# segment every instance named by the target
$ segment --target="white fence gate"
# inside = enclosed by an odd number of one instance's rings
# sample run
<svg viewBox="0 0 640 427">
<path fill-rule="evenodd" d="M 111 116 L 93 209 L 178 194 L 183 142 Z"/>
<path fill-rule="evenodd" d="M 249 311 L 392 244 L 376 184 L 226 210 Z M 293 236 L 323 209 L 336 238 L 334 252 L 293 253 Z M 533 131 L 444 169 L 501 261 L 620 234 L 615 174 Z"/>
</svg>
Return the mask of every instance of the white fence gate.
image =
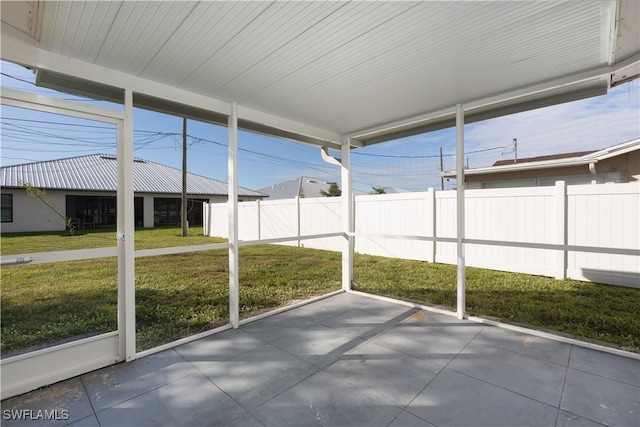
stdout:
<svg viewBox="0 0 640 427">
<path fill-rule="evenodd" d="M 559 181 L 556 186 L 507 189 L 465 190 L 465 257 L 467 266 L 629 286 L 640 287 L 640 187 L 639 183 L 567 186 Z M 381 195 L 355 196 L 355 251 L 359 253 L 451 264 L 456 264 L 456 191 L 435 191 L 431 188 L 428 192 Z M 296 238 L 317 234 L 338 233 L 342 231 L 340 198 L 286 199 L 239 203 L 239 239 L 244 240 L 260 240 L 289 237 L 291 241 L 282 243 L 337 251 L 341 250 L 342 237 L 300 240 Z M 227 204 L 210 204 L 205 206 L 205 235 L 227 237 Z"/>
</svg>

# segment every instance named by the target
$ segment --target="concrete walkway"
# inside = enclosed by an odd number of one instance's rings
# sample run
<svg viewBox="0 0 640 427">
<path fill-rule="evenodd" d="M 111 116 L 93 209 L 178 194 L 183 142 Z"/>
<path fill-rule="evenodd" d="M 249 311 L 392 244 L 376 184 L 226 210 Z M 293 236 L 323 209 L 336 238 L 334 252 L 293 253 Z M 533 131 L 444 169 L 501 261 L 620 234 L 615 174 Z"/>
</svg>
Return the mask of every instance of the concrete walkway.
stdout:
<svg viewBox="0 0 640 427">
<path fill-rule="evenodd" d="M 2 425 L 147 426 L 194 426 L 205 425 L 260 426 L 312 425 L 345 426 L 640 426 L 640 360 L 492 326 L 352 293 L 343 293 L 282 313 L 127 363 L 105 368 L 2 402 Z M 37 417 L 60 418 L 56 421 L 43 421 Z M 30 419 L 20 421 L 12 419 L 19 415 Z"/>
</svg>

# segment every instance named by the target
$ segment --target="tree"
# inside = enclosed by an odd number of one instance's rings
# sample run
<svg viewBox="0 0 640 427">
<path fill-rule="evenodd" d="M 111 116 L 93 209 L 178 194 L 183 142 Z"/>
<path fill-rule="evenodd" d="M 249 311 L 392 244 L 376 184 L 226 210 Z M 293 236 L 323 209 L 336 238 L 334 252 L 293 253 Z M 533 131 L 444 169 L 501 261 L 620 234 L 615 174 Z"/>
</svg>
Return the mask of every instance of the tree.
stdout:
<svg viewBox="0 0 640 427">
<path fill-rule="evenodd" d="M 76 228 L 71 217 L 65 217 L 57 208 L 54 202 L 50 199 L 46 197 L 46 192 L 44 189 L 40 189 L 33 186 L 29 183 L 20 181 L 20 184 L 24 186 L 28 195 L 35 198 L 49 208 L 60 217 L 62 218 L 65 224 L 66 229 L 68 229 L 71 236 L 75 236 L 75 230 Z"/>
<path fill-rule="evenodd" d="M 341 190 L 336 182 L 330 182 L 328 191 L 321 190 L 319 193 L 325 197 L 334 197 L 341 196 Z"/>
<path fill-rule="evenodd" d="M 386 192 L 384 188 L 382 187 L 372 187 L 372 192 L 369 194 L 386 194 Z"/>
</svg>

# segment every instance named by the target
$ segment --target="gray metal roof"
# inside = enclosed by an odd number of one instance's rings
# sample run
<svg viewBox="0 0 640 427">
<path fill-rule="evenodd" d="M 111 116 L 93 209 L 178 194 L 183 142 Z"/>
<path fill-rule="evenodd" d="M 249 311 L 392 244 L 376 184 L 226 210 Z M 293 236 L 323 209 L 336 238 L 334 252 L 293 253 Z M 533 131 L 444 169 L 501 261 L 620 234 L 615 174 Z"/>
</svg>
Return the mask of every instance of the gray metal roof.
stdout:
<svg viewBox="0 0 640 427">
<path fill-rule="evenodd" d="M 101 154 L 90 155 L 54 160 L 1 167 L 1 187 L 23 187 L 22 183 L 27 182 L 36 187 L 49 190 L 88 191 L 117 191 L 117 163 L 115 155 Z M 182 193 L 182 174 L 181 170 L 139 158 L 134 158 L 133 174 L 134 182 L 134 193 Z M 228 195 L 228 187 L 226 183 L 192 173 L 187 173 L 187 192 L 191 195 Z M 239 196 L 247 196 L 264 197 L 264 194 L 244 188 L 239 188 Z"/>
<path fill-rule="evenodd" d="M 269 196 L 269 200 L 293 198 L 297 196 L 306 198 L 323 197 L 321 191 L 328 192 L 331 182 L 317 178 L 305 176 L 301 176 L 296 178 L 269 186 L 258 190 L 260 192 Z M 366 193 L 353 189 L 354 194 L 366 194 Z"/>
</svg>

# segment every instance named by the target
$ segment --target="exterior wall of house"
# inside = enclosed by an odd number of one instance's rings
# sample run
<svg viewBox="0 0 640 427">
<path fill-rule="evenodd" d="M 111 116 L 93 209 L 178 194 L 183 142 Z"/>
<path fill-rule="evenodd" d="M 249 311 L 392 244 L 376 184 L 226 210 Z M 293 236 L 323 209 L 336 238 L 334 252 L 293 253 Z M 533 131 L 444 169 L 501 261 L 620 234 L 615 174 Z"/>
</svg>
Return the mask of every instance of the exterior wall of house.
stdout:
<svg viewBox="0 0 640 427">
<path fill-rule="evenodd" d="M 501 173 L 495 173 L 465 176 L 466 185 L 467 189 L 491 188 L 498 188 L 553 185 L 556 180 L 563 180 L 572 185 L 591 184 L 593 177 L 587 165 L 542 169 L 524 170 Z M 596 177 L 596 183 L 622 183 L 640 181 L 640 149 L 632 152 L 606 159 L 595 163 Z"/>
<path fill-rule="evenodd" d="M 1 222 L 1 229 L 2 233 L 19 232 L 44 231 L 65 231 L 65 223 L 63 219 L 52 210 L 36 199 L 28 195 L 24 189 L 2 189 L 3 194 L 13 194 L 13 222 Z M 46 198 L 52 201 L 57 210 L 66 217 L 65 202 L 65 192 L 46 192 Z"/>
<path fill-rule="evenodd" d="M 629 182 L 635 182 L 640 181 L 640 150 L 636 150 L 628 154 L 628 160 Z"/>
<path fill-rule="evenodd" d="M 51 209 L 29 195 L 22 189 L 10 189 L 2 188 L 2 194 L 13 194 L 13 222 L 1 222 L 0 229 L 3 233 L 40 231 L 65 231 L 65 221 Z M 66 195 L 87 196 L 110 196 L 115 197 L 116 193 L 92 192 L 77 192 L 47 191 L 45 196 L 53 202 L 59 212 L 66 217 L 71 215 L 66 212 Z M 148 228 L 154 227 L 154 198 L 180 198 L 175 194 L 142 194 L 136 193 L 134 197 L 143 197 L 143 227 Z M 220 196 L 192 196 L 196 198 L 206 200 L 210 203 L 227 203 L 227 195 Z M 249 197 L 241 196 L 242 200 L 256 200 L 256 197 Z"/>
</svg>

